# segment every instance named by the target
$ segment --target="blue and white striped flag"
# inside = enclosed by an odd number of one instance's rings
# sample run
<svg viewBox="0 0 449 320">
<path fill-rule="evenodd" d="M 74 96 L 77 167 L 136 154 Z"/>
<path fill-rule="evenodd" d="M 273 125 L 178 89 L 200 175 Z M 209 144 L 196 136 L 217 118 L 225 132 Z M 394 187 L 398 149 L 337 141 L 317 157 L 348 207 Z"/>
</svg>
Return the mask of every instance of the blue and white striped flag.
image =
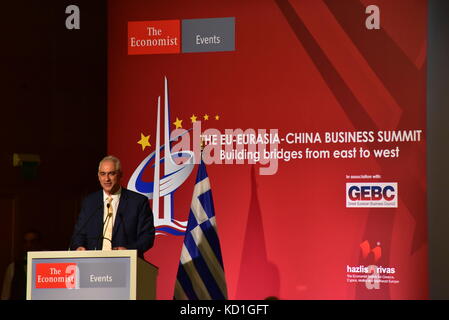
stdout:
<svg viewBox="0 0 449 320">
<path fill-rule="evenodd" d="M 189 216 L 187 228 L 182 249 L 175 288 L 174 298 L 178 300 L 222 300 L 227 299 L 227 291 L 222 258 L 219 239 L 217 233 L 216 222 L 211 189 L 204 162 L 201 160 L 198 170 Z"/>
</svg>

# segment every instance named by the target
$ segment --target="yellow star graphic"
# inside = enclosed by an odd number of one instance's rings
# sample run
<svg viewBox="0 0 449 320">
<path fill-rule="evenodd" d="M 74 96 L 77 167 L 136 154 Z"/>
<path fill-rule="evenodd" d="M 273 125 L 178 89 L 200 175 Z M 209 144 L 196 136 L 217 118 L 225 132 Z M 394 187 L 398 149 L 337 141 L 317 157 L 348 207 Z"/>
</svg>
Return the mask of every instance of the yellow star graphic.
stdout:
<svg viewBox="0 0 449 320">
<path fill-rule="evenodd" d="M 219 118 L 219 115 L 216 115 L 215 118 L 215 120 L 219 120 L 220 116 Z"/>
<path fill-rule="evenodd" d="M 190 116 L 190 118 L 192 122 L 193 123 L 197 121 L 197 117 L 194 115 L 193 114 L 191 118 Z"/>
<path fill-rule="evenodd" d="M 176 129 L 181 128 L 182 128 L 182 122 L 183 120 L 178 119 L 177 117 L 175 122 L 172 123 L 176 126 Z"/>
<path fill-rule="evenodd" d="M 144 151 L 144 150 L 147 146 L 149 147 L 152 145 L 149 142 L 150 135 L 146 136 L 145 135 L 141 133 L 141 137 L 140 141 L 136 142 L 142 146 L 142 151 Z"/>
<path fill-rule="evenodd" d="M 204 120 L 209 120 L 209 115 L 207 114 L 206 113 L 203 117 Z"/>
</svg>

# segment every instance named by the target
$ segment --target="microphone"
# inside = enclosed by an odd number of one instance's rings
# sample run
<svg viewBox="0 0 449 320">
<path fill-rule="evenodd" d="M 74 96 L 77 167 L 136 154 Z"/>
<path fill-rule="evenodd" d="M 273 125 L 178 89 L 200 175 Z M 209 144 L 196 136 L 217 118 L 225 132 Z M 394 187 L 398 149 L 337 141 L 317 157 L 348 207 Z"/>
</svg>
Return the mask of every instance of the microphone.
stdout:
<svg viewBox="0 0 449 320">
<path fill-rule="evenodd" d="M 78 230 L 72 237 L 70 241 L 68 251 L 71 251 L 72 243 L 73 245 L 73 240 L 82 232 L 89 222 L 94 215 L 99 209 L 103 207 L 103 204 L 101 204 L 93 210 L 89 217 L 86 221 L 82 226 L 82 227 L 78 229 Z"/>
<path fill-rule="evenodd" d="M 104 225 L 108 219 L 112 217 L 112 212 L 109 211 L 110 206 L 110 202 L 109 204 L 108 202 L 106 206 L 108 210 L 107 211 L 108 213 L 104 221 L 103 222 L 103 228 L 104 230 Z"/>
<path fill-rule="evenodd" d="M 105 234 L 106 230 L 105 228 L 105 224 L 112 223 L 111 221 L 112 219 L 112 212 L 109 211 L 111 204 L 109 203 L 106 204 L 108 214 L 107 214 L 105 219 L 103 222 L 103 227 L 99 237 L 97 238 L 95 250 L 97 250 L 97 247 L 99 247 L 99 244 L 100 240 L 106 239 L 110 241 L 112 245 L 112 239 L 105 238 Z"/>
</svg>

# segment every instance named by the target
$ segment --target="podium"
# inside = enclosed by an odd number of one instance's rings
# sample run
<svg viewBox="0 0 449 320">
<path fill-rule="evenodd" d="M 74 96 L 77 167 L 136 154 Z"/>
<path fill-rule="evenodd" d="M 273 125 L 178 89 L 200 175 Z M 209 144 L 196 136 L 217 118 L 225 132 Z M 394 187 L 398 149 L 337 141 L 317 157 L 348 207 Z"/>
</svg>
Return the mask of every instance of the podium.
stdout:
<svg viewBox="0 0 449 320">
<path fill-rule="evenodd" d="M 156 298 L 156 283 L 158 268 L 142 259 L 137 257 L 137 250 L 114 250 L 110 251 L 62 251 L 28 252 L 27 275 L 27 300 L 151 300 Z"/>
</svg>

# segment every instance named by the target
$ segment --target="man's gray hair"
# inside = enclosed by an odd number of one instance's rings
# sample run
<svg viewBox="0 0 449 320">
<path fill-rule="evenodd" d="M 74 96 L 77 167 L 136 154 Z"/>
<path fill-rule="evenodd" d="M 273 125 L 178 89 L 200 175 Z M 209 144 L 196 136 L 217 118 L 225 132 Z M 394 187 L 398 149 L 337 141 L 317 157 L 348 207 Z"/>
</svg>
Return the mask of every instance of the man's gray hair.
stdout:
<svg viewBox="0 0 449 320">
<path fill-rule="evenodd" d="M 99 169 L 97 170 L 100 170 L 101 164 L 106 161 L 110 161 L 114 163 L 115 165 L 115 170 L 121 172 L 121 164 L 120 160 L 116 157 L 111 155 L 108 155 L 101 160 L 99 164 Z"/>
</svg>

